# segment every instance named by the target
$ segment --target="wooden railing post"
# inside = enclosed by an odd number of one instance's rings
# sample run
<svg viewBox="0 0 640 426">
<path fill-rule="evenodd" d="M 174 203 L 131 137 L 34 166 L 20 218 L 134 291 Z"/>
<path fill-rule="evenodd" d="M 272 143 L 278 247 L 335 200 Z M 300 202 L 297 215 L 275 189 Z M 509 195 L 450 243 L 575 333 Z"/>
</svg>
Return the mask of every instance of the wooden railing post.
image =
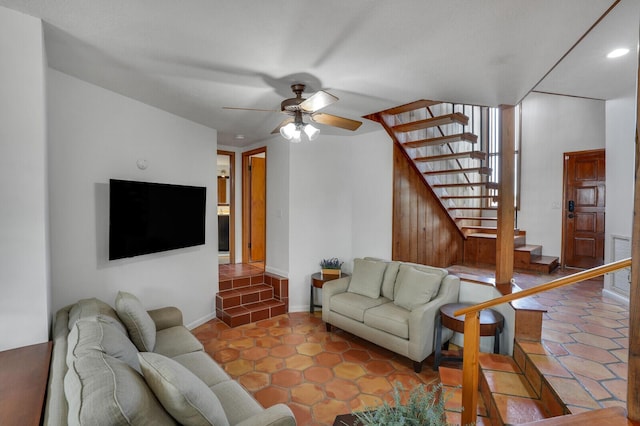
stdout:
<svg viewBox="0 0 640 426">
<path fill-rule="evenodd" d="M 477 311 L 465 315 L 464 332 L 463 363 L 462 398 L 462 405 L 463 409 L 461 416 L 462 425 L 466 425 L 475 424 L 477 417 L 476 411 L 478 395 L 479 359 L 480 329 L 479 312 Z"/>
<path fill-rule="evenodd" d="M 514 198 L 515 164 L 515 107 L 508 105 L 500 105 L 500 124 L 501 122 L 499 168 L 500 174 L 498 196 L 498 203 L 496 247 L 496 270 L 495 277 L 496 287 L 504 294 L 511 293 L 511 280 L 513 276 L 514 258 L 513 252 L 514 248 Z"/>
</svg>

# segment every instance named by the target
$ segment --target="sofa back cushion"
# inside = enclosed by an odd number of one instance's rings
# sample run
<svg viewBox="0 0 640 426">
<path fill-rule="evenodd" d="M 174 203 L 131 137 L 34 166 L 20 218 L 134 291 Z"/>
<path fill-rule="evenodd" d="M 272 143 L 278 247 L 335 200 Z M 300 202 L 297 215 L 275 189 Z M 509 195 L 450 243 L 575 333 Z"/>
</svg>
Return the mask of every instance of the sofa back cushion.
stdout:
<svg viewBox="0 0 640 426">
<path fill-rule="evenodd" d="M 435 297 L 438 293 L 442 279 L 447 275 L 439 271 L 427 271 L 418 269 L 408 265 L 401 265 L 396 282 L 396 286 L 394 304 L 410 311 L 419 306 L 427 303 Z"/>
<path fill-rule="evenodd" d="M 203 381 L 186 368 L 175 361 L 162 355 L 148 352 L 143 352 L 138 355 L 145 380 L 165 409 L 177 420 L 184 425 L 203 425 L 230 426 L 223 407 L 215 394 Z"/>
<path fill-rule="evenodd" d="M 88 319 L 77 321 L 69 333 L 67 340 L 68 344 L 67 351 L 67 366 L 71 365 L 73 360 L 86 354 L 92 351 L 97 351 L 102 352 L 126 363 L 140 373 L 141 373 L 140 365 L 138 359 L 138 351 L 125 333 L 100 317 L 92 319 Z"/>
<path fill-rule="evenodd" d="M 383 296 L 393 301 L 395 295 L 394 294 L 395 284 L 397 276 L 401 262 L 396 261 L 392 261 L 387 263 L 386 269 L 384 274 L 382 286 L 381 290 Z"/>
<path fill-rule="evenodd" d="M 86 299 L 82 299 L 73 305 L 69 311 L 68 329 L 71 330 L 76 321 L 84 319 L 89 319 L 101 316 L 105 321 L 110 322 L 115 326 L 119 328 L 123 333 L 127 332 L 118 315 L 114 309 L 108 304 L 96 298 L 90 298 Z"/>
<path fill-rule="evenodd" d="M 156 337 L 156 328 L 155 323 L 148 313 L 143 307 L 138 298 L 132 294 L 120 291 L 116 298 L 116 310 L 118 315 L 126 327 L 131 340 L 140 351 L 149 352 L 154 350 Z"/>
<path fill-rule="evenodd" d="M 142 376 L 124 362 L 97 351 L 74 360 L 68 370 L 64 380 L 64 388 L 69 407 L 68 424 L 73 425 L 89 424 L 94 425 L 122 425 L 126 424 L 147 425 L 176 425 L 175 421 L 163 408 L 145 382 Z"/>
<path fill-rule="evenodd" d="M 381 287 L 386 266 L 386 262 L 361 259 L 354 259 L 354 267 L 347 291 L 376 299 L 376 298 L 380 297 Z"/>
<path fill-rule="evenodd" d="M 394 288 L 394 300 L 397 295 L 399 288 L 398 284 L 404 280 L 404 274 L 411 269 L 415 269 L 424 272 L 439 275 L 442 279 L 449 274 L 446 269 L 434 267 L 429 266 L 415 263 L 403 262 L 400 266 L 396 280 L 396 284 Z"/>
</svg>

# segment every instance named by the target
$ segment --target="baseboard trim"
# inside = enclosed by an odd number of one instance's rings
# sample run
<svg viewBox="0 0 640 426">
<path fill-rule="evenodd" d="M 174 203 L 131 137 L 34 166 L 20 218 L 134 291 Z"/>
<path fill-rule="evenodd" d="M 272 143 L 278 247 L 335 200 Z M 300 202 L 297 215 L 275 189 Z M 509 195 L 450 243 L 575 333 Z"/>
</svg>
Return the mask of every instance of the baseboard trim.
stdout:
<svg viewBox="0 0 640 426">
<path fill-rule="evenodd" d="M 629 303 L 629 298 L 625 297 L 625 296 L 604 287 L 603 291 L 603 295 L 609 297 L 610 297 L 620 302 L 624 303 L 628 305 Z"/>
<path fill-rule="evenodd" d="M 288 276 L 288 272 L 286 271 L 280 270 L 276 268 L 266 266 L 265 268 L 265 272 L 274 274 L 285 278 L 289 278 Z"/>
<path fill-rule="evenodd" d="M 215 312 L 212 313 L 208 314 L 184 326 L 188 329 L 191 330 L 217 317 Z"/>
</svg>

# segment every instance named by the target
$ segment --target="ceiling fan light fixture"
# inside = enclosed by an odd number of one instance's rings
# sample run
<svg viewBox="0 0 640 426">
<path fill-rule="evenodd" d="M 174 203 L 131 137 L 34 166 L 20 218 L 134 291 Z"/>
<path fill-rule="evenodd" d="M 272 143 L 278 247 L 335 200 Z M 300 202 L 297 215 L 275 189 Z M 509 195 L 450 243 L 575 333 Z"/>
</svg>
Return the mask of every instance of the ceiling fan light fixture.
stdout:
<svg viewBox="0 0 640 426">
<path fill-rule="evenodd" d="M 320 130 L 312 125 L 311 124 L 307 124 L 305 125 L 304 126 L 304 131 L 310 141 L 311 141 L 315 140 L 318 136 L 320 132 Z"/>
<path fill-rule="evenodd" d="M 294 136 L 296 132 L 296 125 L 292 122 L 280 128 L 280 132 L 283 137 L 288 140 L 291 140 Z M 299 136 L 299 130 L 298 133 L 298 138 Z"/>
</svg>

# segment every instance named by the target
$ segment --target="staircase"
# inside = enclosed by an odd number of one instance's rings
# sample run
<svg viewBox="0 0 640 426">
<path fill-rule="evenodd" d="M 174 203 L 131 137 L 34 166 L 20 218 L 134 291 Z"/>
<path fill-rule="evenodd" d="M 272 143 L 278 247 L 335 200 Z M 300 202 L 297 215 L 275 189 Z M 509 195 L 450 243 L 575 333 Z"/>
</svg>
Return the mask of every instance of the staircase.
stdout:
<svg viewBox="0 0 640 426">
<path fill-rule="evenodd" d="M 231 327 L 235 327 L 253 322 L 264 320 L 275 316 L 284 314 L 288 312 L 288 279 L 269 273 L 261 272 L 253 275 L 234 277 L 230 279 L 219 281 L 219 291 L 216 295 L 216 317 Z"/>
<path fill-rule="evenodd" d="M 499 156 L 498 148 L 499 110 L 495 108 L 447 103 L 427 100 L 420 100 L 365 116 L 365 118 L 379 122 L 403 152 L 404 156 L 438 200 L 450 219 L 454 222 L 464 238 L 464 263 L 495 264 L 495 247 L 497 223 L 498 189 L 497 163 Z M 514 257 L 514 267 L 527 270 L 549 272 L 557 267 L 558 259 L 542 256 L 542 246 L 527 245 L 524 231 L 516 231 Z"/>
</svg>

